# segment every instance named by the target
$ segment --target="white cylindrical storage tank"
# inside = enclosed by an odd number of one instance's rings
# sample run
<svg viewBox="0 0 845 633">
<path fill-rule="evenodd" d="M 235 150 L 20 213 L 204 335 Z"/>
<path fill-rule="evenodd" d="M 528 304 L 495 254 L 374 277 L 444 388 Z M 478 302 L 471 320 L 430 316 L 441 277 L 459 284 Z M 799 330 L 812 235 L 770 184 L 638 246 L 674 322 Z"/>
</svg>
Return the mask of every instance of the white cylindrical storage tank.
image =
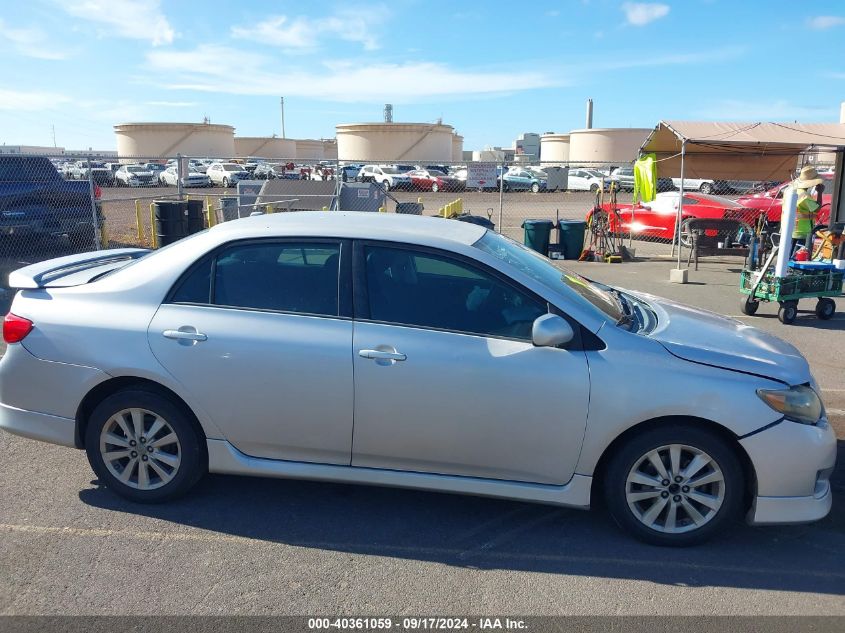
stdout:
<svg viewBox="0 0 845 633">
<path fill-rule="evenodd" d="M 129 157 L 145 157 L 149 158 L 172 157 L 179 153 L 187 156 L 228 158 L 235 155 L 234 138 L 234 127 L 228 125 L 199 123 L 150 123 L 122 123 L 114 126 L 116 136 L 118 155 L 127 158 L 122 162 L 133 162 Z"/>
<path fill-rule="evenodd" d="M 239 136 L 234 138 L 234 146 L 236 155 L 240 157 L 247 157 L 252 156 L 266 158 L 275 158 L 294 159 L 296 156 L 296 143 L 293 139 L 289 139 L 277 137 L 241 137 Z"/>
<path fill-rule="evenodd" d="M 570 133 L 569 156 L 569 162 L 574 165 L 600 162 L 604 163 L 625 164 L 636 160 L 640 148 L 648 136 L 652 132 L 652 128 L 595 128 L 591 129 L 573 130 Z"/>
<path fill-rule="evenodd" d="M 338 155 L 340 159 L 346 161 L 383 162 L 403 161 L 412 162 L 448 162 L 452 160 L 454 130 L 451 126 L 440 123 L 431 124 L 421 123 L 355 123 L 336 125 Z"/>
<path fill-rule="evenodd" d="M 463 162 L 463 143 L 464 137 L 458 134 L 452 134 L 452 153 L 451 160 L 454 162 Z"/>
<path fill-rule="evenodd" d="M 540 162 L 552 164 L 558 163 L 564 165 L 568 163 L 570 154 L 570 134 L 561 134 L 549 133 L 543 134 L 540 138 Z"/>
<path fill-rule="evenodd" d="M 335 139 L 323 139 L 323 156 L 325 160 L 337 160 L 338 156 L 337 143 Z"/>
<path fill-rule="evenodd" d="M 296 139 L 296 160 L 324 160 L 323 145 L 323 140 L 305 139 Z"/>
</svg>

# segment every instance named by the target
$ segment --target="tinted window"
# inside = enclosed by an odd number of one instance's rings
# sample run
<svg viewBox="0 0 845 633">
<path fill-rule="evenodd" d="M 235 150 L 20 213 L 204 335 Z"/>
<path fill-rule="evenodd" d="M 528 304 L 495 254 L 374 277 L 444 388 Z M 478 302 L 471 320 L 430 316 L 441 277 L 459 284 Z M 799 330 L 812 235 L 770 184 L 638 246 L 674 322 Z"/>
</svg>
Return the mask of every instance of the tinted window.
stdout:
<svg viewBox="0 0 845 633">
<path fill-rule="evenodd" d="M 187 303 L 206 304 L 210 303 L 211 281 L 211 270 L 213 259 L 209 258 L 196 265 L 182 281 L 173 293 L 171 297 L 171 301 L 177 303 Z"/>
<path fill-rule="evenodd" d="M 213 301 L 216 305 L 333 316 L 338 316 L 338 285 L 340 248 L 338 244 L 292 243 L 265 243 L 234 246 L 218 253 L 214 269 L 214 294 Z"/>
<path fill-rule="evenodd" d="M 451 258 L 399 249 L 376 247 L 367 247 L 365 251 L 370 316 L 373 320 L 413 326 L 428 327 L 484 335 L 531 340 L 532 322 L 547 311 L 546 304 L 475 267 Z"/>
</svg>

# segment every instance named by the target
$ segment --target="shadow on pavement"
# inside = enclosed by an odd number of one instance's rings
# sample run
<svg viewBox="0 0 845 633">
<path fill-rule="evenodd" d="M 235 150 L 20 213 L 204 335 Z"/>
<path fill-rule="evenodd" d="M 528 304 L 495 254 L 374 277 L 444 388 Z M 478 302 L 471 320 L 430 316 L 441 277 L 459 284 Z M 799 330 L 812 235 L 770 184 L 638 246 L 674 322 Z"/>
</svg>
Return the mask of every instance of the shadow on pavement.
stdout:
<svg viewBox="0 0 845 633">
<path fill-rule="evenodd" d="M 638 580 L 669 585 L 726 587 L 845 594 L 845 512 L 839 503 L 825 520 L 811 525 L 760 527 L 753 528 L 737 521 L 725 534 L 702 546 L 682 550 L 647 546 L 624 535 L 602 511 L 586 512 L 539 505 L 462 496 L 360 486 L 235 477 L 209 476 L 185 498 L 165 505 L 138 505 L 124 500 L 97 486 L 79 493 L 82 502 L 102 509 L 144 516 L 227 535 L 303 547 L 434 562 L 468 568 L 499 569 Z M 845 479 L 840 468 L 834 475 L 834 494 L 841 500 L 845 492 Z M 839 440 L 839 458 L 845 458 L 845 441 Z"/>
</svg>

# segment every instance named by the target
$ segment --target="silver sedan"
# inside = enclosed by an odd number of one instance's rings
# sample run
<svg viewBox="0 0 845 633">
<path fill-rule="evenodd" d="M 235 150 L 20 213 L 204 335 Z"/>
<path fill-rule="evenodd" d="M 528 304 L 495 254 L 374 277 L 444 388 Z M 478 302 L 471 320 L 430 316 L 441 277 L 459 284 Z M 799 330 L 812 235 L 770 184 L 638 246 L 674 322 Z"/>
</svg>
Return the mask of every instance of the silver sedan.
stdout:
<svg viewBox="0 0 845 633">
<path fill-rule="evenodd" d="M 126 249 L 76 255 L 31 265 L 10 274 L 10 286 L 20 289 L 2 329 L 9 348 L 0 363 L 0 427 L 18 435 L 83 449 L 101 482 L 120 495 L 139 502 L 161 502 L 186 492 L 207 472 L 395 486 L 524 500 L 585 509 L 602 497 L 615 521 L 642 540 L 681 546 L 701 541 L 740 516 L 755 524 L 814 521 L 829 513 L 836 442 L 807 363 L 793 346 L 739 322 L 651 296 L 604 286 L 563 270 L 517 243 L 477 225 L 421 217 L 339 212 L 275 214 L 225 223 L 154 252 Z"/>
</svg>

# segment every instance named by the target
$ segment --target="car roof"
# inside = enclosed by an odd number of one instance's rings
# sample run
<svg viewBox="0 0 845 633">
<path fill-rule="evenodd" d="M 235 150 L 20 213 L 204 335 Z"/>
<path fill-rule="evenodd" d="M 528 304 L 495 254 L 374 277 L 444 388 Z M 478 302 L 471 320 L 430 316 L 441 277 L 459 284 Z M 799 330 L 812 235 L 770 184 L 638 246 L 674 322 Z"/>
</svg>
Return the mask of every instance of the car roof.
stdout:
<svg viewBox="0 0 845 633">
<path fill-rule="evenodd" d="M 368 239 L 416 243 L 452 242 L 470 246 L 483 236 L 486 230 L 483 226 L 465 222 L 451 221 L 440 218 L 398 214 L 351 211 L 305 211 L 259 215 L 219 224 L 212 228 L 209 232 L 224 233 L 226 239 L 253 237 L 260 237 L 265 231 L 274 236 L 305 236 Z"/>
</svg>

